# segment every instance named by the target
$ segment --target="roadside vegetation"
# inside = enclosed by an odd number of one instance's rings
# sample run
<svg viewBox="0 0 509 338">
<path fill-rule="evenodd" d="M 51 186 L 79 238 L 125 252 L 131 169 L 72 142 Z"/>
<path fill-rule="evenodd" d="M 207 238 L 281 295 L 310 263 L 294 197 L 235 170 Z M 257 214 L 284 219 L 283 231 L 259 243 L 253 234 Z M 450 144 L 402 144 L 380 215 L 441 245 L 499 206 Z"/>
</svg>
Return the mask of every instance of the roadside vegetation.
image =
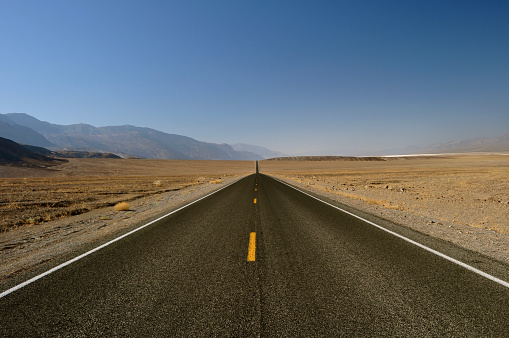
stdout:
<svg viewBox="0 0 509 338">
<path fill-rule="evenodd" d="M 200 184 L 195 176 L 173 176 L 159 177 L 148 176 L 144 177 L 95 177 L 73 178 L 44 178 L 0 179 L 0 231 L 4 232 L 17 226 L 34 225 L 43 222 L 65 217 L 84 213 L 99 208 L 115 207 L 116 210 L 130 210 L 127 202 L 143 197 L 181 189 L 193 185 Z"/>
</svg>

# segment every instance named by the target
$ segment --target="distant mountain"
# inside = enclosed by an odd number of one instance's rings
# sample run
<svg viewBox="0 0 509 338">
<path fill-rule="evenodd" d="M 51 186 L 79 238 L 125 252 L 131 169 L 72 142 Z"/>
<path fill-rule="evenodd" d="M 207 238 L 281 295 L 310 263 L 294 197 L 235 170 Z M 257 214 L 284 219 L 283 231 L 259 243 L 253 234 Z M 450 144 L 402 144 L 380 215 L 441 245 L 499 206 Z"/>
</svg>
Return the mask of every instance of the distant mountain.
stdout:
<svg viewBox="0 0 509 338">
<path fill-rule="evenodd" d="M 67 160 L 51 158 L 46 156 L 35 153 L 21 145 L 11 140 L 0 137 L 0 165 L 24 166 L 27 167 L 46 167 L 64 163 L 68 161 Z"/>
<path fill-rule="evenodd" d="M 189 137 L 161 132 L 153 129 L 137 127 L 129 125 L 120 126 L 96 127 L 87 124 L 59 125 L 41 121 L 27 114 L 14 113 L 0 115 L 21 126 L 27 127 L 42 135 L 58 148 L 63 149 L 97 152 L 107 152 L 118 154 L 130 155 L 144 158 L 165 159 L 225 160 L 260 160 L 264 158 L 248 151 L 236 151 L 230 145 L 201 142 Z"/>
<path fill-rule="evenodd" d="M 41 134 L 28 127 L 18 124 L 4 115 L 0 114 L 0 136 L 14 141 L 18 143 L 34 145 L 42 147 L 50 147 L 55 145 L 50 142 Z"/>
<path fill-rule="evenodd" d="M 362 154 L 359 155 L 378 155 L 382 156 L 387 155 L 425 154 L 457 153 L 486 152 L 509 152 L 509 132 L 496 137 L 486 137 L 462 140 L 460 141 L 453 141 L 425 146 L 420 147 L 418 146 L 410 146 L 402 148 L 390 149 Z"/>
<path fill-rule="evenodd" d="M 476 152 L 500 152 L 509 151 L 509 133 L 506 133 L 497 137 L 487 137 L 464 140 L 437 144 L 424 148 L 425 153 L 453 153 Z"/>
<path fill-rule="evenodd" d="M 16 124 L 30 128 L 42 134 L 58 133 L 62 129 L 66 126 L 61 126 L 42 121 L 39 120 L 27 114 L 23 113 L 8 113 L 6 114 L 2 114 L 2 116 L 7 117 L 11 121 Z"/>
<path fill-rule="evenodd" d="M 233 149 L 237 151 L 245 151 L 253 153 L 258 155 L 266 159 L 278 157 L 285 157 L 289 155 L 284 154 L 284 153 L 271 150 L 264 147 L 246 144 L 240 143 L 239 143 L 237 144 L 232 145 Z"/>
</svg>

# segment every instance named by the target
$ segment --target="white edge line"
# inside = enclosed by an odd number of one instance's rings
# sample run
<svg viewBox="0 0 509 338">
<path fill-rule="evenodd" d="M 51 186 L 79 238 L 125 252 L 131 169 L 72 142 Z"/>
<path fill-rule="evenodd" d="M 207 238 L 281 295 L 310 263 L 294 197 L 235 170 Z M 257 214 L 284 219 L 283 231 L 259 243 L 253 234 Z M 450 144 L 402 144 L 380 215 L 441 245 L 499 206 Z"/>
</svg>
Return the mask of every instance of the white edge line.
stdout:
<svg viewBox="0 0 509 338">
<path fill-rule="evenodd" d="M 124 238 L 144 228 L 169 216 L 191 205 L 216 193 L 222 190 L 246 177 L 244 176 L 227 185 L 204 196 L 177 209 L 156 219 L 114 239 L 78 256 L 55 267 L 26 281 L 15 286 L 1 293 L 0 294 L 0 299 L 44 277 L 93 253 L 102 249 L 107 246 Z"/>
<path fill-rule="evenodd" d="M 460 261 L 428 247 L 395 232 L 385 228 L 377 224 L 372 222 L 352 213 L 332 204 L 322 200 L 314 196 L 272 176 L 270 177 L 296 190 L 321 202 L 352 216 L 365 222 L 380 229 L 397 237 L 406 241 L 423 249 L 447 260 L 463 267 L 477 274 L 482 276 L 503 286 L 509 289 L 509 283 Z"/>
</svg>

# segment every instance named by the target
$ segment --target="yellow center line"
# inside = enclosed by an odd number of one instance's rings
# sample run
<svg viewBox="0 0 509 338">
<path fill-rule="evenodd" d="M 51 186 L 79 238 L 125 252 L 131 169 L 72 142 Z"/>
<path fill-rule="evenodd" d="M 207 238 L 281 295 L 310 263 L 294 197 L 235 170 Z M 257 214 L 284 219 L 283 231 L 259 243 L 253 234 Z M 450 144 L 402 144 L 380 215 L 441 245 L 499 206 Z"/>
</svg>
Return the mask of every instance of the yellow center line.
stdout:
<svg viewBox="0 0 509 338">
<path fill-rule="evenodd" d="M 257 191 L 257 188 L 255 188 L 255 191 Z"/>
<path fill-rule="evenodd" d="M 256 242 L 256 233 L 251 231 L 250 236 L 248 249 L 248 253 L 247 260 L 250 261 L 255 261 Z"/>
<path fill-rule="evenodd" d="M 257 199 L 255 197 L 254 199 L 254 204 L 258 203 L 257 202 Z"/>
</svg>

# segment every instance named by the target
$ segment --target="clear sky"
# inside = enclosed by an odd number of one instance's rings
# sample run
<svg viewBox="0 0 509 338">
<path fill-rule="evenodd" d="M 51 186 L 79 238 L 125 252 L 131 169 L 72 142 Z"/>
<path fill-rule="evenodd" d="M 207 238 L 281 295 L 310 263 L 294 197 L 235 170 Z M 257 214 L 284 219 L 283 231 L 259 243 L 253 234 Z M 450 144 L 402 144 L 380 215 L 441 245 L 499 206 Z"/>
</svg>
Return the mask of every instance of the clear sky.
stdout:
<svg viewBox="0 0 509 338">
<path fill-rule="evenodd" d="M 291 154 L 347 154 L 485 136 L 496 136 L 509 131 L 509 1 L 427 1 L 318 1 L 210 0 L 150 1 L 110 0 L 52 1 L 0 0 L 0 113 L 21 112 L 57 124 L 86 123 L 97 126 L 131 124 L 187 136 L 204 141 L 231 144 L 241 142 L 264 146 Z"/>
</svg>

